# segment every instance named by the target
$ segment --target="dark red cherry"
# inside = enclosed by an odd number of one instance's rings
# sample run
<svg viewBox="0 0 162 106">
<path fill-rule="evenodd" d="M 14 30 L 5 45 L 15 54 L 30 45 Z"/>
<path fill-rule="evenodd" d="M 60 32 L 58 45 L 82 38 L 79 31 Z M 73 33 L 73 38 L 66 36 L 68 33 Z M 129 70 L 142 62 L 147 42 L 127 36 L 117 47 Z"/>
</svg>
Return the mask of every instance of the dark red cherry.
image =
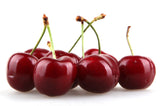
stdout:
<svg viewBox="0 0 162 106">
<path fill-rule="evenodd" d="M 85 56 L 85 57 L 90 55 L 99 54 L 99 50 L 94 48 L 92 49 L 87 50 L 84 54 Z M 107 54 L 105 52 L 101 51 L 101 54 Z"/>
<path fill-rule="evenodd" d="M 39 48 L 35 49 L 35 50 L 32 55 L 33 55 L 39 59 L 46 56 L 47 54 L 48 52 L 49 54 L 49 51 L 45 49 L 41 48 Z M 30 54 L 33 49 L 29 49 L 25 51 L 25 53 L 29 53 Z"/>
<path fill-rule="evenodd" d="M 36 89 L 41 93 L 50 96 L 55 96 L 65 94 L 71 87 L 73 83 L 77 73 L 76 66 L 73 62 L 73 60 L 67 56 L 64 56 L 57 59 L 58 60 L 51 58 L 43 58 L 38 61 L 35 67 L 34 76 L 34 82 Z"/>
<path fill-rule="evenodd" d="M 56 58 L 58 58 L 64 56 L 68 56 L 72 58 L 75 64 L 77 64 L 79 62 L 80 58 L 80 57 L 75 54 L 71 53 L 68 53 L 61 50 L 55 50 Z M 50 52 L 45 56 L 48 57 L 52 58 L 52 52 Z"/>
<path fill-rule="evenodd" d="M 152 83 L 154 79 L 156 71 L 155 73 L 155 66 L 152 60 L 148 58 L 141 56 L 127 56 L 123 58 L 119 61 L 120 77 L 119 82 L 121 86 L 127 89 L 141 89 L 149 87 Z"/>
<path fill-rule="evenodd" d="M 100 54 L 100 56 L 105 57 L 105 58 L 109 64 L 110 68 L 111 66 L 113 76 L 114 78 L 113 77 L 114 81 L 114 88 L 118 83 L 120 75 L 119 66 L 117 61 L 116 58 L 115 58 L 110 55 L 104 54 Z"/>
<path fill-rule="evenodd" d="M 101 50 L 101 54 L 99 55 L 101 55 L 106 58 L 107 58 L 107 60 L 113 71 L 114 77 L 115 77 L 114 80 L 115 78 L 114 84 L 114 88 L 116 86 L 119 80 L 120 73 L 118 65 L 118 60 L 113 56 L 102 51 Z M 90 49 L 85 52 L 85 57 L 91 55 L 98 55 L 99 54 L 98 51 L 100 50 L 96 49 L 92 48 L 94 49 Z"/>
<path fill-rule="evenodd" d="M 22 53 L 15 53 L 17 54 L 13 54 L 10 58 L 7 65 L 7 79 L 10 86 L 15 89 L 19 91 L 26 92 L 24 91 L 28 91 L 34 88 L 33 77 L 33 75 L 34 67 L 37 61 L 37 58 L 28 54 Z"/>
<path fill-rule="evenodd" d="M 99 54 L 98 50 L 99 52 L 99 50 L 94 48 L 92 49 L 90 49 L 85 52 L 85 57 L 90 55 Z M 115 61 L 118 63 L 118 60 L 113 56 L 102 51 L 101 52 L 100 54 L 105 54 L 109 56 L 107 57 L 110 57 Z"/>
<path fill-rule="evenodd" d="M 114 66 L 110 66 L 113 64 L 109 64 L 108 59 L 110 58 L 107 58 L 101 55 L 90 55 L 80 60 L 77 67 L 78 71 L 79 85 L 84 89 L 90 92 L 101 93 L 106 92 L 112 89 L 115 85 L 115 76 L 112 67 Z"/>
<path fill-rule="evenodd" d="M 63 56 L 67 56 L 71 58 L 72 59 L 74 64 L 77 64 L 79 62 L 80 58 L 80 57 L 75 54 L 71 53 L 68 53 L 61 50 L 55 50 L 56 56 L 56 58 L 59 58 Z M 72 88 L 75 88 L 78 84 L 78 77 L 76 77 L 76 78 L 73 85 L 72 84 Z M 50 52 L 45 56 L 48 57 L 52 58 L 52 52 Z"/>
</svg>

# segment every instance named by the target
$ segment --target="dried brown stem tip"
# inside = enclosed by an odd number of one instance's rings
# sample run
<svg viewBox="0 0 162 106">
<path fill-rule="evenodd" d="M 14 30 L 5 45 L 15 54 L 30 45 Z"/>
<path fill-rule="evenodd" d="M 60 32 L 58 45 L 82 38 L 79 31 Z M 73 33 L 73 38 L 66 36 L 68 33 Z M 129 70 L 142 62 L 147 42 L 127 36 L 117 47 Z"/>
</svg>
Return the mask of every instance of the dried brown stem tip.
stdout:
<svg viewBox="0 0 162 106">
<path fill-rule="evenodd" d="M 128 36 L 129 30 L 131 27 L 132 26 L 128 26 L 127 29 L 127 33 L 126 35 L 128 38 L 129 34 Z"/>
<path fill-rule="evenodd" d="M 48 47 L 51 47 L 51 43 L 52 42 L 48 41 L 47 42 Z"/>
<path fill-rule="evenodd" d="M 77 16 L 76 19 L 76 21 L 82 22 L 86 21 L 86 19 L 80 16 Z"/>
<path fill-rule="evenodd" d="M 49 41 L 47 41 L 47 46 L 51 49 L 49 50 L 53 50 L 51 48 L 51 42 Z"/>
<path fill-rule="evenodd" d="M 95 21 L 105 18 L 106 15 L 102 13 L 103 14 L 101 14 L 98 16 L 94 18 L 94 22 Z"/>
<path fill-rule="evenodd" d="M 44 25 L 49 25 L 48 18 L 44 13 L 43 17 L 43 21 Z"/>
</svg>

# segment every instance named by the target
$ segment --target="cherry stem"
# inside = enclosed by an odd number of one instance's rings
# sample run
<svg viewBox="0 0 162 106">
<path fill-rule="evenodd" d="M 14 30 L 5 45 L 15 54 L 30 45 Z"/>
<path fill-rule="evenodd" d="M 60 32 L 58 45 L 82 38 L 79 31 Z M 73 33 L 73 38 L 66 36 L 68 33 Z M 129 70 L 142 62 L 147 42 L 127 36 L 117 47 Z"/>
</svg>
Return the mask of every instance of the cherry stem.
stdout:
<svg viewBox="0 0 162 106">
<path fill-rule="evenodd" d="M 131 27 L 132 26 L 128 26 L 126 36 L 128 45 L 130 49 L 132 55 L 134 55 L 133 52 L 132 48 L 130 44 L 130 42 L 128 38 L 129 38 L 129 35 L 128 34 Z"/>
<path fill-rule="evenodd" d="M 51 48 L 52 54 L 54 59 L 56 59 L 55 49 L 54 48 L 53 41 L 50 29 L 49 25 L 47 25 L 47 27 L 49 34 L 51 44 Z"/>
<path fill-rule="evenodd" d="M 81 34 L 76 41 L 68 52 L 69 54 L 71 52 L 78 42 L 81 38 L 82 36 L 82 34 Z M 87 32 L 86 31 L 90 26 L 90 24 L 91 24 L 95 21 L 93 21 L 83 30 L 83 32 Z"/>
<path fill-rule="evenodd" d="M 82 44 L 82 58 L 86 57 L 85 56 L 84 51 L 84 21 L 86 21 L 86 19 L 82 18 L 84 17 L 78 16 L 76 17 L 76 21 L 82 22 L 81 23 L 81 30 Z"/>
<path fill-rule="evenodd" d="M 52 51 L 51 44 L 50 40 L 49 42 L 48 40 L 47 45 L 49 47 L 50 51 Z"/>
<path fill-rule="evenodd" d="M 44 19 L 43 17 L 44 21 L 44 24 L 47 28 L 49 35 L 51 44 L 51 48 L 52 54 L 54 59 L 56 59 L 55 49 L 54 48 L 52 36 L 51 31 L 49 25 L 48 18 L 44 13 Z"/>
<path fill-rule="evenodd" d="M 46 30 L 46 25 L 44 25 L 44 28 L 42 33 L 40 37 L 35 46 L 30 53 L 30 55 L 32 55 L 38 46 L 44 35 Z M 44 20 L 44 15 L 43 18 Z"/>
<path fill-rule="evenodd" d="M 87 32 L 86 31 L 93 23 L 94 22 L 98 20 L 103 19 L 106 15 L 102 13 L 103 14 L 101 14 L 93 19 L 91 22 L 87 22 L 89 23 L 87 27 L 85 28 L 83 32 Z M 76 41 L 68 52 L 70 53 L 76 45 L 81 38 L 82 36 L 81 34 Z M 93 29 L 92 27 L 94 26 L 90 27 Z M 96 31 L 95 32 L 96 34 Z M 99 52 L 100 52 L 100 51 L 99 50 Z"/>
<path fill-rule="evenodd" d="M 84 22 L 82 20 L 81 25 L 81 29 L 82 41 L 82 57 L 84 58 L 85 57 L 84 52 Z"/>
<path fill-rule="evenodd" d="M 98 42 L 98 54 L 101 54 L 101 46 L 99 37 L 95 29 L 91 24 L 89 24 L 91 23 L 86 20 L 85 22 L 89 25 L 90 25 L 91 29 L 92 28 L 96 35 Z"/>
</svg>

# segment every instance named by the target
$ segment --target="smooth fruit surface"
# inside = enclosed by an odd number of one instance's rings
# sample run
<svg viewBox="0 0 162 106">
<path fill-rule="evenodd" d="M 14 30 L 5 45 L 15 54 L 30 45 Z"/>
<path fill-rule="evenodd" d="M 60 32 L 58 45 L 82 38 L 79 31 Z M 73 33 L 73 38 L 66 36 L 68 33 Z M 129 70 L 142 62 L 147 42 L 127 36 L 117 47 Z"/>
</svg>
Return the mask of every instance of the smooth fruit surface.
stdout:
<svg viewBox="0 0 162 106">
<path fill-rule="evenodd" d="M 86 57 L 79 62 L 77 68 L 78 70 L 79 84 L 82 88 L 88 91 L 98 93 L 106 92 L 110 90 L 114 87 L 114 78 L 112 70 L 109 64 L 105 58 L 101 56 L 97 55 L 93 55 Z"/>
<path fill-rule="evenodd" d="M 13 54 L 10 58 L 7 65 L 7 79 L 10 86 L 15 89 L 19 91 L 28 91 L 34 88 L 33 77 L 33 75 L 34 67 L 37 61 L 37 58 L 28 54 L 22 53 L 15 53 L 17 54 Z"/>
<path fill-rule="evenodd" d="M 75 54 L 71 53 L 68 53 L 61 50 L 55 50 L 56 56 L 56 58 L 60 58 L 61 57 L 66 56 L 70 57 L 75 65 L 78 65 L 76 64 L 80 61 L 80 57 Z M 78 84 L 78 78 L 77 76 L 72 87 L 73 88 L 75 88 Z M 50 52 L 45 56 L 48 57 L 52 58 L 52 52 Z"/>
<path fill-rule="evenodd" d="M 79 62 L 80 58 L 80 57 L 75 54 L 71 53 L 68 53 L 61 50 L 55 50 L 56 58 L 59 58 L 63 56 L 68 56 L 72 58 L 75 64 L 77 64 Z M 48 57 L 52 58 L 52 52 L 50 52 L 45 56 Z"/>
<path fill-rule="evenodd" d="M 36 88 L 40 93 L 45 94 L 49 96 L 54 96 L 61 95 L 67 92 L 72 86 L 76 77 L 77 72 L 76 69 L 76 65 L 72 62 L 71 58 L 70 58 L 66 56 L 59 58 L 58 60 L 50 58 L 43 58 L 39 60 L 35 67 L 34 76 L 34 83 Z"/>
<path fill-rule="evenodd" d="M 113 77 L 114 81 L 114 87 L 117 85 L 119 80 L 120 74 L 118 63 L 116 59 L 110 55 L 104 54 L 100 54 L 100 56 L 104 57 L 107 61 L 112 70 Z"/>
<path fill-rule="evenodd" d="M 92 49 L 90 49 L 85 52 L 85 57 L 89 56 L 90 55 L 95 55 L 100 54 L 98 52 L 99 50 L 94 48 Z M 105 54 L 112 58 L 112 59 L 118 63 L 118 60 L 113 56 L 102 51 L 101 50 L 101 54 Z"/>
<path fill-rule="evenodd" d="M 121 86 L 127 89 L 141 89 L 149 87 L 152 83 L 154 79 L 156 71 L 155 68 L 155 66 L 152 60 L 148 58 L 140 56 L 127 56 L 123 58 L 119 61 L 120 77 L 119 82 Z"/>
<path fill-rule="evenodd" d="M 47 54 L 48 52 L 49 54 L 49 51 L 45 49 L 41 48 L 36 48 L 38 49 L 35 49 L 34 53 L 31 55 L 33 55 L 39 59 L 46 56 Z M 30 52 L 34 49 L 29 49 L 24 52 L 26 53 L 32 53 Z"/>
<path fill-rule="evenodd" d="M 90 55 L 99 54 L 99 50 L 94 48 L 90 49 L 85 52 L 85 57 Z M 105 52 L 101 51 L 101 54 L 107 54 Z"/>
</svg>

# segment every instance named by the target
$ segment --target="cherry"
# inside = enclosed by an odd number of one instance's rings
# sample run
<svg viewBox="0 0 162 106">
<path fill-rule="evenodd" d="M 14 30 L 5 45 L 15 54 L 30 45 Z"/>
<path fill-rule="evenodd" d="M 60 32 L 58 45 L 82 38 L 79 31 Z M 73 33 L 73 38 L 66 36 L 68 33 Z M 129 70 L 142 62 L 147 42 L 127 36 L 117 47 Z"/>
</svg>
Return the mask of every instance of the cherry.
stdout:
<svg viewBox="0 0 162 106">
<path fill-rule="evenodd" d="M 128 26 L 127 33 L 127 38 L 128 44 L 130 48 L 132 55 L 133 56 L 126 56 L 122 58 L 119 62 L 120 76 L 119 83 L 123 88 L 130 89 L 143 89 L 149 87 L 152 83 L 154 79 L 156 71 L 155 66 L 152 60 L 149 58 L 142 56 L 134 56 L 129 42 L 128 35 L 129 30 L 130 26 Z"/>
<path fill-rule="evenodd" d="M 35 50 L 33 54 L 33 56 L 37 57 L 39 59 L 46 56 L 49 52 L 50 51 L 42 48 L 39 48 L 35 49 Z M 33 49 L 29 49 L 25 51 L 25 53 L 29 53 L 30 54 L 31 53 Z"/>
<path fill-rule="evenodd" d="M 9 59 L 7 66 L 7 79 L 10 86 L 16 90 L 21 91 L 23 92 L 28 91 L 34 88 L 33 75 L 34 67 L 36 63 L 39 60 L 34 56 L 32 56 L 32 55 L 36 49 L 40 42 L 45 32 L 46 28 L 46 27 L 45 25 L 42 33 L 42 34 L 34 48 L 30 53 L 31 54 L 27 53 L 16 53 L 12 55 Z"/>
<path fill-rule="evenodd" d="M 114 82 L 114 88 L 116 86 L 119 80 L 120 72 L 119 71 L 118 64 L 118 60 L 113 56 L 106 53 L 102 51 L 101 51 L 100 55 L 105 57 L 109 64 L 111 66 L 115 81 Z M 91 49 L 87 50 L 84 54 L 85 54 L 85 57 L 92 55 L 96 55 L 99 54 L 99 50 L 97 49 Z"/>
<path fill-rule="evenodd" d="M 121 73 L 119 82 L 121 86 L 127 89 L 141 89 L 149 87 L 152 83 L 154 79 L 155 75 L 155 66 L 153 62 L 149 59 L 147 57 L 139 56 L 127 56 L 123 58 L 119 61 L 120 75 Z"/>
<path fill-rule="evenodd" d="M 84 57 L 95 54 L 99 54 L 99 50 L 94 48 L 92 49 L 87 50 L 84 54 L 86 56 Z M 101 54 L 107 54 L 105 52 L 101 51 Z"/>
<path fill-rule="evenodd" d="M 115 61 L 109 56 L 105 54 L 100 54 L 101 52 L 100 47 L 100 43 L 99 46 L 99 52 L 96 54 L 94 54 L 86 56 L 84 54 L 84 47 L 83 42 L 84 44 L 83 33 L 83 22 L 85 19 L 81 17 L 79 17 L 81 16 L 77 17 L 77 21 L 79 20 L 80 22 L 80 19 L 84 19 L 83 21 L 81 20 L 82 26 L 82 53 L 83 57 L 80 61 L 77 66 L 79 82 L 79 85 L 84 89 L 90 92 L 99 93 L 107 92 L 108 91 L 115 87 L 116 83 L 117 84 L 119 77 L 119 71 L 117 62 Z M 96 51 L 94 52 L 94 50 L 89 50 L 93 52 L 96 53 Z M 99 35 L 97 34 L 96 34 L 97 36 Z"/>
<path fill-rule="evenodd" d="M 75 64 L 77 64 L 79 62 L 80 58 L 80 57 L 73 53 L 68 53 L 64 51 L 60 50 L 55 50 L 56 58 L 58 58 L 64 56 L 68 56 L 72 58 Z M 50 52 L 45 56 L 48 57 L 52 58 L 52 52 Z"/>
<path fill-rule="evenodd" d="M 67 56 L 71 58 L 72 59 L 74 64 L 77 65 L 78 61 L 79 63 L 80 57 L 75 54 L 71 53 L 68 53 L 64 51 L 60 50 L 55 50 L 56 58 L 59 58 L 63 56 Z M 73 88 L 77 87 L 78 83 L 78 79 L 76 76 L 76 78 L 73 85 L 72 84 L 72 88 Z M 52 52 L 50 52 L 45 56 L 48 57 L 52 58 Z M 47 44 L 51 50 L 51 44 L 48 40 Z"/>
<path fill-rule="evenodd" d="M 33 75 L 34 67 L 37 61 L 37 58 L 28 54 L 22 53 L 17 53 L 13 54 L 10 58 L 8 62 L 7 69 L 7 79 L 10 86 L 15 89 L 19 91 L 26 92 L 24 91 L 28 91 L 34 88 L 33 77 Z"/>
<path fill-rule="evenodd" d="M 70 57 L 73 61 L 74 64 L 77 65 L 78 61 L 79 63 L 80 57 L 75 54 L 71 53 L 68 53 L 61 50 L 55 50 L 56 58 L 60 58 L 61 57 L 66 56 Z M 76 76 L 76 78 L 73 85 L 72 84 L 72 88 L 75 88 L 78 84 L 78 79 Z M 46 57 L 50 57 L 51 59 L 52 55 L 52 52 L 49 52 L 46 56 Z"/>
<path fill-rule="evenodd" d="M 100 52 L 102 53 L 99 53 L 99 50 L 94 48 L 92 49 L 87 50 L 84 54 L 86 58 L 88 56 L 90 55 L 97 54 L 105 54 L 110 57 L 117 63 L 118 63 L 118 60 L 113 56 L 102 51 Z"/>
<path fill-rule="evenodd" d="M 87 22 L 88 26 L 83 30 L 83 32 L 86 32 L 86 31 L 89 28 L 89 25 L 94 31 L 96 33 L 92 25 L 91 25 L 94 22 L 101 19 L 103 19 L 106 15 L 105 14 L 102 14 L 96 17 L 91 22 L 88 22 L 89 21 L 83 20 Z M 82 36 L 81 34 L 74 44 L 71 49 L 67 52 L 70 53 Z M 76 87 L 78 85 L 78 78 L 75 81 L 72 87 L 73 88 Z M 56 51 L 56 56 L 57 56 L 57 54 L 59 55 L 62 54 L 62 53 L 57 53 L 57 51 Z M 80 60 L 80 58 L 77 57 L 77 56 L 72 56 L 72 57 L 75 57 L 78 58 L 77 60 Z M 78 61 L 76 63 L 78 63 Z M 97 36 L 98 37 L 98 36 Z M 64 54 L 64 53 L 63 53 Z M 67 55 L 67 54 L 66 54 Z M 69 54 L 68 54 L 69 55 Z M 73 55 L 73 54 L 72 54 Z"/>
<path fill-rule="evenodd" d="M 57 59 L 56 60 L 56 55 L 54 49 L 53 42 L 49 25 L 48 18 L 48 17 L 44 15 L 46 18 L 47 23 L 46 25 L 48 30 L 51 43 L 51 47 L 52 53 L 53 58 L 43 57 L 45 58 L 40 59 L 36 65 L 35 64 L 34 75 L 34 82 L 36 89 L 41 93 L 50 96 L 56 96 L 64 94 L 71 88 L 73 83 L 76 78 L 77 73 L 76 66 L 73 61 L 74 61 L 73 59 L 67 56 L 63 56 Z"/>
<path fill-rule="evenodd" d="M 43 58 L 39 60 L 35 67 L 34 76 L 34 83 L 36 88 L 40 93 L 45 94 L 49 96 L 54 96 L 61 95 L 67 92 L 71 87 L 74 82 L 74 80 L 76 77 L 76 73 L 77 73 L 76 69 L 76 65 L 72 62 L 71 58 L 67 57 L 68 56 L 63 56 L 56 60 L 57 59 L 47 58 Z"/>
<path fill-rule="evenodd" d="M 107 59 L 100 55 L 93 55 L 86 57 L 79 62 L 78 65 L 77 70 L 78 68 L 79 84 L 83 89 L 84 89 L 91 92 L 99 93 L 106 92 L 110 90 L 114 87 L 115 84 L 114 83 L 115 81 L 112 68 L 111 67 L 107 61 Z"/>
</svg>

